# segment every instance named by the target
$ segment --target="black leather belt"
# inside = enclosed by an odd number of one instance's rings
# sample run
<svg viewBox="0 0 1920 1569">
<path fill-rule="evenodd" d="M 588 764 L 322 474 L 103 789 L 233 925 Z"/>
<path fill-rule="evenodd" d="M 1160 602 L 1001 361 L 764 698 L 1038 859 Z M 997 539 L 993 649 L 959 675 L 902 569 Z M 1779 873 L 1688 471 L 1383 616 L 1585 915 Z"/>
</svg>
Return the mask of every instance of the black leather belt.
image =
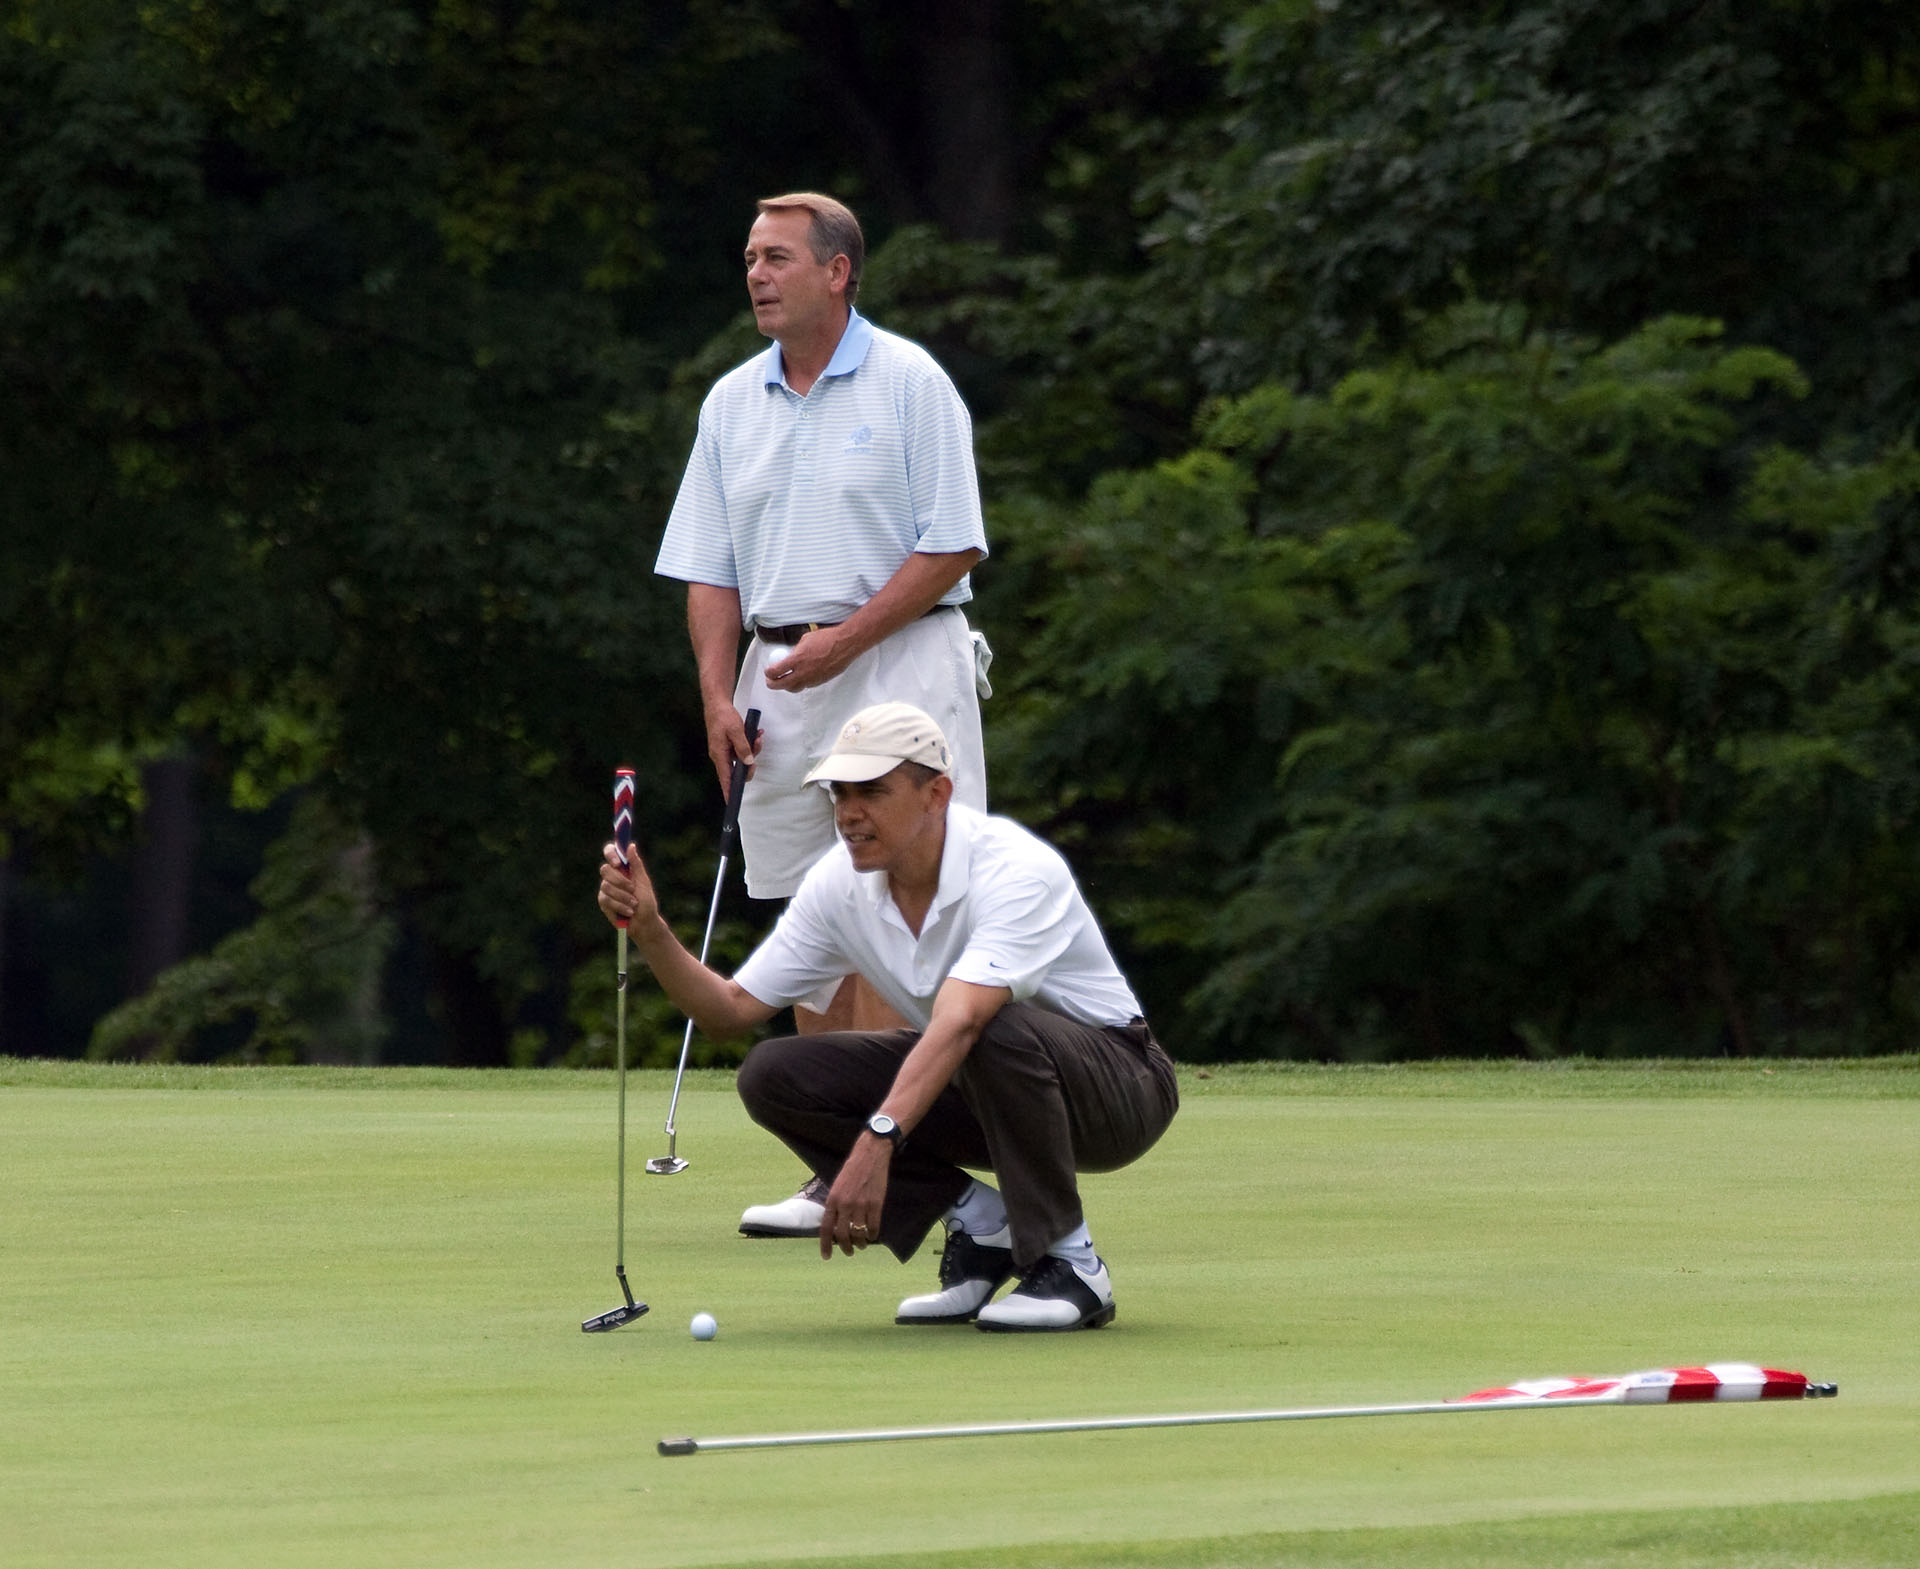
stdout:
<svg viewBox="0 0 1920 1569">
<path fill-rule="evenodd" d="M 809 632 L 838 625 L 840 623 L 824 623 L 811 622 L 777 626 L 755 625 L 753 634 L 761 641 L 788 646 L 796 644 Z"/>
<path fill-rule="evenodd" d="M 756 624 L 753 629 L 754 636 L 764 642 L 788 646 L 796 644 L 809 632 L 834 627 L 841 623 L 808 622 L 776 626 Z M 950 609 L 958 610 L 959 606 L 935 605 L 924 613 L 923 618 Z"/>
</svg>

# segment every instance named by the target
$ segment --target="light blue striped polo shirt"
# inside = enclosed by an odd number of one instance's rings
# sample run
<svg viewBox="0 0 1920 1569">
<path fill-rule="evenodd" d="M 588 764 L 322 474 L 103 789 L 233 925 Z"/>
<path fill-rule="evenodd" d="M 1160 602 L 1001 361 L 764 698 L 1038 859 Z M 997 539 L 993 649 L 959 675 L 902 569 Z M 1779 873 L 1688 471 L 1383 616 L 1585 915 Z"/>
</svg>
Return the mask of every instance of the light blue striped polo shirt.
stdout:
<svg viewBox="0 0 1920 1569">
<path fill-rule="evenodd" d="M 746 625 L 844 621 L 876 594 L 911 554 L 986 550 L 968 412 L 947 375 L 923 348 L 873 326 L 855 311 L 827 368 L 804 399 L 786 385 L 778 343 L 719 379 L 702 405 L 695 445 L 654 566 L 660 576 L 738 589 Z M 941 602 L 959 605 L 972 597 L 964 576 Z"/>
</svg>

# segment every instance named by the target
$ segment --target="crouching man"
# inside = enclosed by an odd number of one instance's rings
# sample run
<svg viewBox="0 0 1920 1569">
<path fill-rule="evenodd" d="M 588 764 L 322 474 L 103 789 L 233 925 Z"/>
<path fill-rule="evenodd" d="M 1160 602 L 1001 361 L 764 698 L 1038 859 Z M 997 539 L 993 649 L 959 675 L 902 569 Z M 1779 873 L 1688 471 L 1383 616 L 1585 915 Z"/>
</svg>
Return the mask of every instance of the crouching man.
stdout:
<svg viewBox="0 0 1920 1569">
<path fill-rule="evenodd" d="M 1118 1169 L 1156 1143 L 1177 1110 L 1175 1075 L 1060 854 L 1020 826 L 953 802 L 952 755 L 934 720 L 909 704 L 882 703 L 855 714 L 809 779 L 831 786 L 838 843 L 810 870 L 773 931 L 730 981 L 702 965 L 669 931 L 638 853 L 624 867 L 609 844 L 597 902 L 611 921 L 627 920 L 631 940 L 671 1000 L 711 1036 L 737 1034 L 795 1003 L 819 1006 L 851 975 L 861 975 L 912 1027 L 771 1039 L 755 1046 L 737 1075 L 747 1111 L 830 1185 L 819 1232 L 823 1259 L 880 1242 L 906 1262 L 938 1219 L 946 1227 L 938 1291 L 899 1303 L 897 1324 L 966 1324 L 1005 1332 L 1098 1328 L 1115 1318 L 1114 1289 L 1081 1210 L 1076 1173 Z M 997 1188 L 968 1174 L 992 1173 Z"/>
</svg>

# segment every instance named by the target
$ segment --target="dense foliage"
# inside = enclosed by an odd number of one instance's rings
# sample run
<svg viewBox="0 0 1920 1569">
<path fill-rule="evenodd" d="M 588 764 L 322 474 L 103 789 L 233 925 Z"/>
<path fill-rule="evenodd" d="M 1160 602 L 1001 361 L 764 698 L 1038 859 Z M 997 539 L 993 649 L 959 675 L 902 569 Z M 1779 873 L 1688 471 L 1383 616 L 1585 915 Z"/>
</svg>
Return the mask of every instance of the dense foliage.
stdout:
<svg viewBox="0 0 1920 1569">
<path fill-rule="evenodd" d="M 1920 464 L 1908 448 L 1874 464 L 1821 463 L 1785 447 L 1744 448 L 1738 414 L 1804 384 L 1771 350 L 1725 348 L 1707 323 L 1667 317 L 1610 346 L 1525 331 L 1518 312 L 1464 306 L 1427 324 L 1407 353 L 1312 397 L 1270 386 L 1211 407 L 1196 451 L 1098 485 L 1067 528 L 1020 540 L 1050 566 L 1033 655 L 1052 674 L 1025 704 L 1024 761 L 1048 781 L 1136 938 L 1180 956 L 1196 981 L 1194 1036 L 1231 1055 L 1371 1055 L 1895 1048 L 1916 995 L 1912 921 L 1920 862 L 1910 849 L 1920 778 L 1911 722 L 1920 626 L 1910 595 L 1886 592 L 1885 552 L 1920 520 Z"/>
<path fill-rule="evenodd" d="M 0 495 L 0 852 L 13 867 L 0 1005 L 34 923 L 91 867 L 99 922 L 129 924 L 121 847 L 157 833 L 142 770 L 184 755 L 218 799 L 289 825 L 252 889 L 257 924 L 223 932 L 94 1033 L 95 1051 L 581 1062 L 604 1053 L 605 936 L 584 896 L 615 762 L 642 772 L 642 827 L 690 928 L 705 910 L 714 817 L 676 591 L 648 571 L 704 385 L 756 346 L 733 267 L 753 196 L 808 185 L 846 194 L 877 241 L 863 307 L 934 346 L 974 406 L 995 557 L 976 575 L 1000 692 L 987 709 L 996 799 L 1067 846 L 1167 1036 L 1185 1056 L 1873 1050 L 1909 1043 L 1920 1003 L 1913 840 L 1920 387 L 1920 13 L 1863 0 L 1454 6 L 1375 0 L 1082 0 L 416 3 L 394 0 L 14 0 L 0 35 Z M 733 902 L 719 952 L 737 955 L 761 918 Z"/>
</svg>

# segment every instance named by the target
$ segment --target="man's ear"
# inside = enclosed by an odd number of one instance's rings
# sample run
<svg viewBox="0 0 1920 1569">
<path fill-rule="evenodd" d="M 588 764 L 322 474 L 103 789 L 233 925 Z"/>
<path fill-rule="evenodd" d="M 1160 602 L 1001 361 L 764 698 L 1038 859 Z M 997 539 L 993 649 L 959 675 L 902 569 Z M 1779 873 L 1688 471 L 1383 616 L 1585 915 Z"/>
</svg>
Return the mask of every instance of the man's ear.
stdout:
<svg viewBox="0 0 1920 1569">
<path fill-rule="evenodd" d="M 953 796 L 954 782 L 950 774 L 939 774 L 929 783 L 932 794 L 932 803 L 935 808 L 943 812 Z"/>
<path fill-rule="evenodd" d="M 830 291 L 837 295 L 844 295 L 851 273 L 851 261 L 844 253 L 838 253 L 828 262 L 828 280 Z"/>
</svg>

